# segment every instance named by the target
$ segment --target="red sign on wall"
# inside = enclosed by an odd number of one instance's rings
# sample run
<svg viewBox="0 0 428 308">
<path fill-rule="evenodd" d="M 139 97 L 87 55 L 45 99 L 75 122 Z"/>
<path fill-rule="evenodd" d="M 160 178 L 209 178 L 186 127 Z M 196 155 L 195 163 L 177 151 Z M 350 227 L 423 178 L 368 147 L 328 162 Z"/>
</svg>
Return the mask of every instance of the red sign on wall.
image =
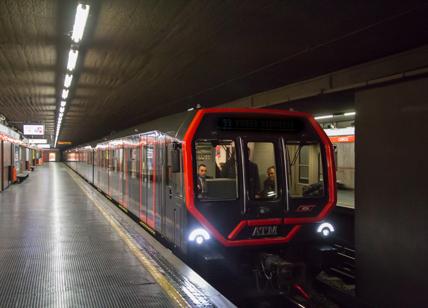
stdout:
<svg viewBox="0 0 428 308">
<path fill-rule="evenodd" d="M 352 135 L 348 136 L 335 136 L 329 137 L 331 142 L 334 143 L 348 143 L 355 142 L 355 135 Z"/>
</svg>

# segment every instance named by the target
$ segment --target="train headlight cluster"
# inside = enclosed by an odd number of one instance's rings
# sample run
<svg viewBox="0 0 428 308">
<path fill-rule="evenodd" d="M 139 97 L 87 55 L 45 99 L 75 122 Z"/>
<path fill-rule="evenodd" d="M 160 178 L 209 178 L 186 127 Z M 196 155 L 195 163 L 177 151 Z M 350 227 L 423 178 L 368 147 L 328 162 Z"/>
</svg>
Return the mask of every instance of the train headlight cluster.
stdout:
<svg viewBox="0 0 428 308">
<path fill-rule="evenodd" d="M 191 242 L 196 242 L 196 244 L 201 245 L 206 241 L 207 241 L 210 239 L 210 235 L 209 234 L 205 229 L 201 228 L 198 228 L 191 231 L 188 237 L 188 240 Z"/>
<path fill-rule="evenodd" d="M 320 224 L 317 229 L 317 233 L 320 233 L 322 236 L 327 237 L 331 235 L 331 233 L 335 231 L 335 230 L 332 224 L 327 222 L 323 222 L 325 223 Z"/>
</svg>

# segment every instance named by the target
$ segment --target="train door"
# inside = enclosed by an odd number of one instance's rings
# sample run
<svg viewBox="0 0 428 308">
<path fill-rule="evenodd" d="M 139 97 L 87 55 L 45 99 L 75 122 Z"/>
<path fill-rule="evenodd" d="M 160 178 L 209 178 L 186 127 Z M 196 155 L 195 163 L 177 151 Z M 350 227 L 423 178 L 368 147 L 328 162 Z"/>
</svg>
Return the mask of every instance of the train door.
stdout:
<svg viewBox="0 0 428 308">
<path fill-rule="evenodd" d="M 122 145 L 118 145 L 116 149 L 115 150 L 115 173 L 116 177 L 115 186 L 115 200 L 119 202 L 122 206 L 123 204 L 123 187 L 122 183 L 123 175 L 123 165 L 124 167 L 123 160 L 123 150 Z"/>
<path fill-rule="evenodd" d="M 109 145 L 107 150 L 108 154 L 107 158 L 108 162 L 108 172 L 107 176 L 108 180 L 108 189 L 107 191 L 109 196 L 111 197 L 114 183 L 113 177 L 114 171 L 114 149 Z"/>
<path fill-rule="evenodd" d="M 148 186 L 150 185 L 149 180 L 147 168 L 147 155 L 148 151 L 147 146 L 147 136 L 142 134 L 140 141 L 140 170 L 141 176 L 140 199 L 140 220 L 147 224 L 148 199 Z"/>
<path fill-rule="evenodd" d="M 182 161 L 178 144 L 169 139 L 166 139 L 166 164 L 165 185 L 164 202 L 165 206 L 164 219 L 165 219 L 164 226 L 164 232 L 169 240 L 177 246 L 182 248 L 182 232 L 181 232 L 184 221 L 185 214 L 184 207 L 183 187 L 182 166 Z"/>
<path fill-rule="evenodd" d="M 124 153 L 125 151 L 124 158 L 125 162 L 124 171 L 125 176 L 124 187 L 124 200 L 128 208 L 135 216 L 139 217 L 140 205 L 140 148 L 136 145 L 138 145 L 138 136 L 136 137 L 130 137 L 130 145 L 125 148 Z"/>
<path fill-rule="evenodd" d="M 127 208 L 129 207 L 128 189 L 129 173 L 128 175 L 129 167 L 129 152 L 130 148 L 128 144 L 127 140 L 125 140 L 122 151 L 123 153 L 122 177 L 121 185 L 123 206 Z"/>
<path fill-rule="evenodd" d="M 285 177 L 282 146 L 281 141 L 277 138 L 260 138 L 256 139 L 241 139 L 241 156 L 245 182 L 244 183 L 245 199 L 243 212 L 247 219 L 279 219 L 278 224 L 284 216 L 286 210 L 287 204 L 285 188 Z"/>
<path fill-rule="evenodd" d="M 145 168 L 145 172 L 144 176 L 145 180 L 143 182 L 144 186 L 143 193 L 146 197 L 146 221 L 149 226 L 154 229 L 155 227 L 155 214 L 156 192 L 157 171 L 156 164 L 156 136 L 152 135 L 147 136 L 147 141 L 144 147 Z"/>
</svg>

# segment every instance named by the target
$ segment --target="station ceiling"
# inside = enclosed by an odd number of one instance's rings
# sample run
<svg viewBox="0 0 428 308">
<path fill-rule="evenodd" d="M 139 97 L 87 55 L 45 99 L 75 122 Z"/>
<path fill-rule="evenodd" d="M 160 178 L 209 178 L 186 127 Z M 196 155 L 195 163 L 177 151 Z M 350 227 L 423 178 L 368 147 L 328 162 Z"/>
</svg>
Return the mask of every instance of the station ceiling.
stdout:
<svg viewBox="0 0 428 308">
<path fill-rule="evenodd" d="M 75 145 L 103 137 L 120 130 L 166 114 L 182 111 L 197 104 L 207 107 L 224 103 L 246 96 L 424 45 L 428 43 L 428 1 L 345 1 L 341 0 L 321 1 L 304 0 L 294 1 L 247 1 L 155 0 L 149 1 L 127 0 L 86 1 L 91 7 L 78 64 L 77 79 L 73 84 L 59 139 L 70 141 Z M 0 113 L 4 114 L 11 124 L 22 130 L 22 123 L 45 123 L 48 135 L 54 135 L 57 111 L 60 100 L 77 1 L 31 0 L 2 0 L 0 6 Z"/>
</svg>

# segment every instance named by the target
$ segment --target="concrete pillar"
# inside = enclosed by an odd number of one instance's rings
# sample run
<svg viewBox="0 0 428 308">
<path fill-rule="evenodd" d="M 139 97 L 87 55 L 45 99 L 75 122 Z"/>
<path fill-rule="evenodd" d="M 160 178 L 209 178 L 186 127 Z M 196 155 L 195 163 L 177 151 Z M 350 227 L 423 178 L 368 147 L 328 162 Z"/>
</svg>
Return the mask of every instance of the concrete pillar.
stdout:
<svg viewBox="0 0 428 308">
<path fill-rule="evenodd" d="M 428 290 L 428 78 L 423 78 L 357 92 L 355 98 L 357 115 L 356 127 L 356 212 L 357 286 L 358 297 L 372 306 L 381 307 L 421 307 L 426 305 Z"/>
</svg>

